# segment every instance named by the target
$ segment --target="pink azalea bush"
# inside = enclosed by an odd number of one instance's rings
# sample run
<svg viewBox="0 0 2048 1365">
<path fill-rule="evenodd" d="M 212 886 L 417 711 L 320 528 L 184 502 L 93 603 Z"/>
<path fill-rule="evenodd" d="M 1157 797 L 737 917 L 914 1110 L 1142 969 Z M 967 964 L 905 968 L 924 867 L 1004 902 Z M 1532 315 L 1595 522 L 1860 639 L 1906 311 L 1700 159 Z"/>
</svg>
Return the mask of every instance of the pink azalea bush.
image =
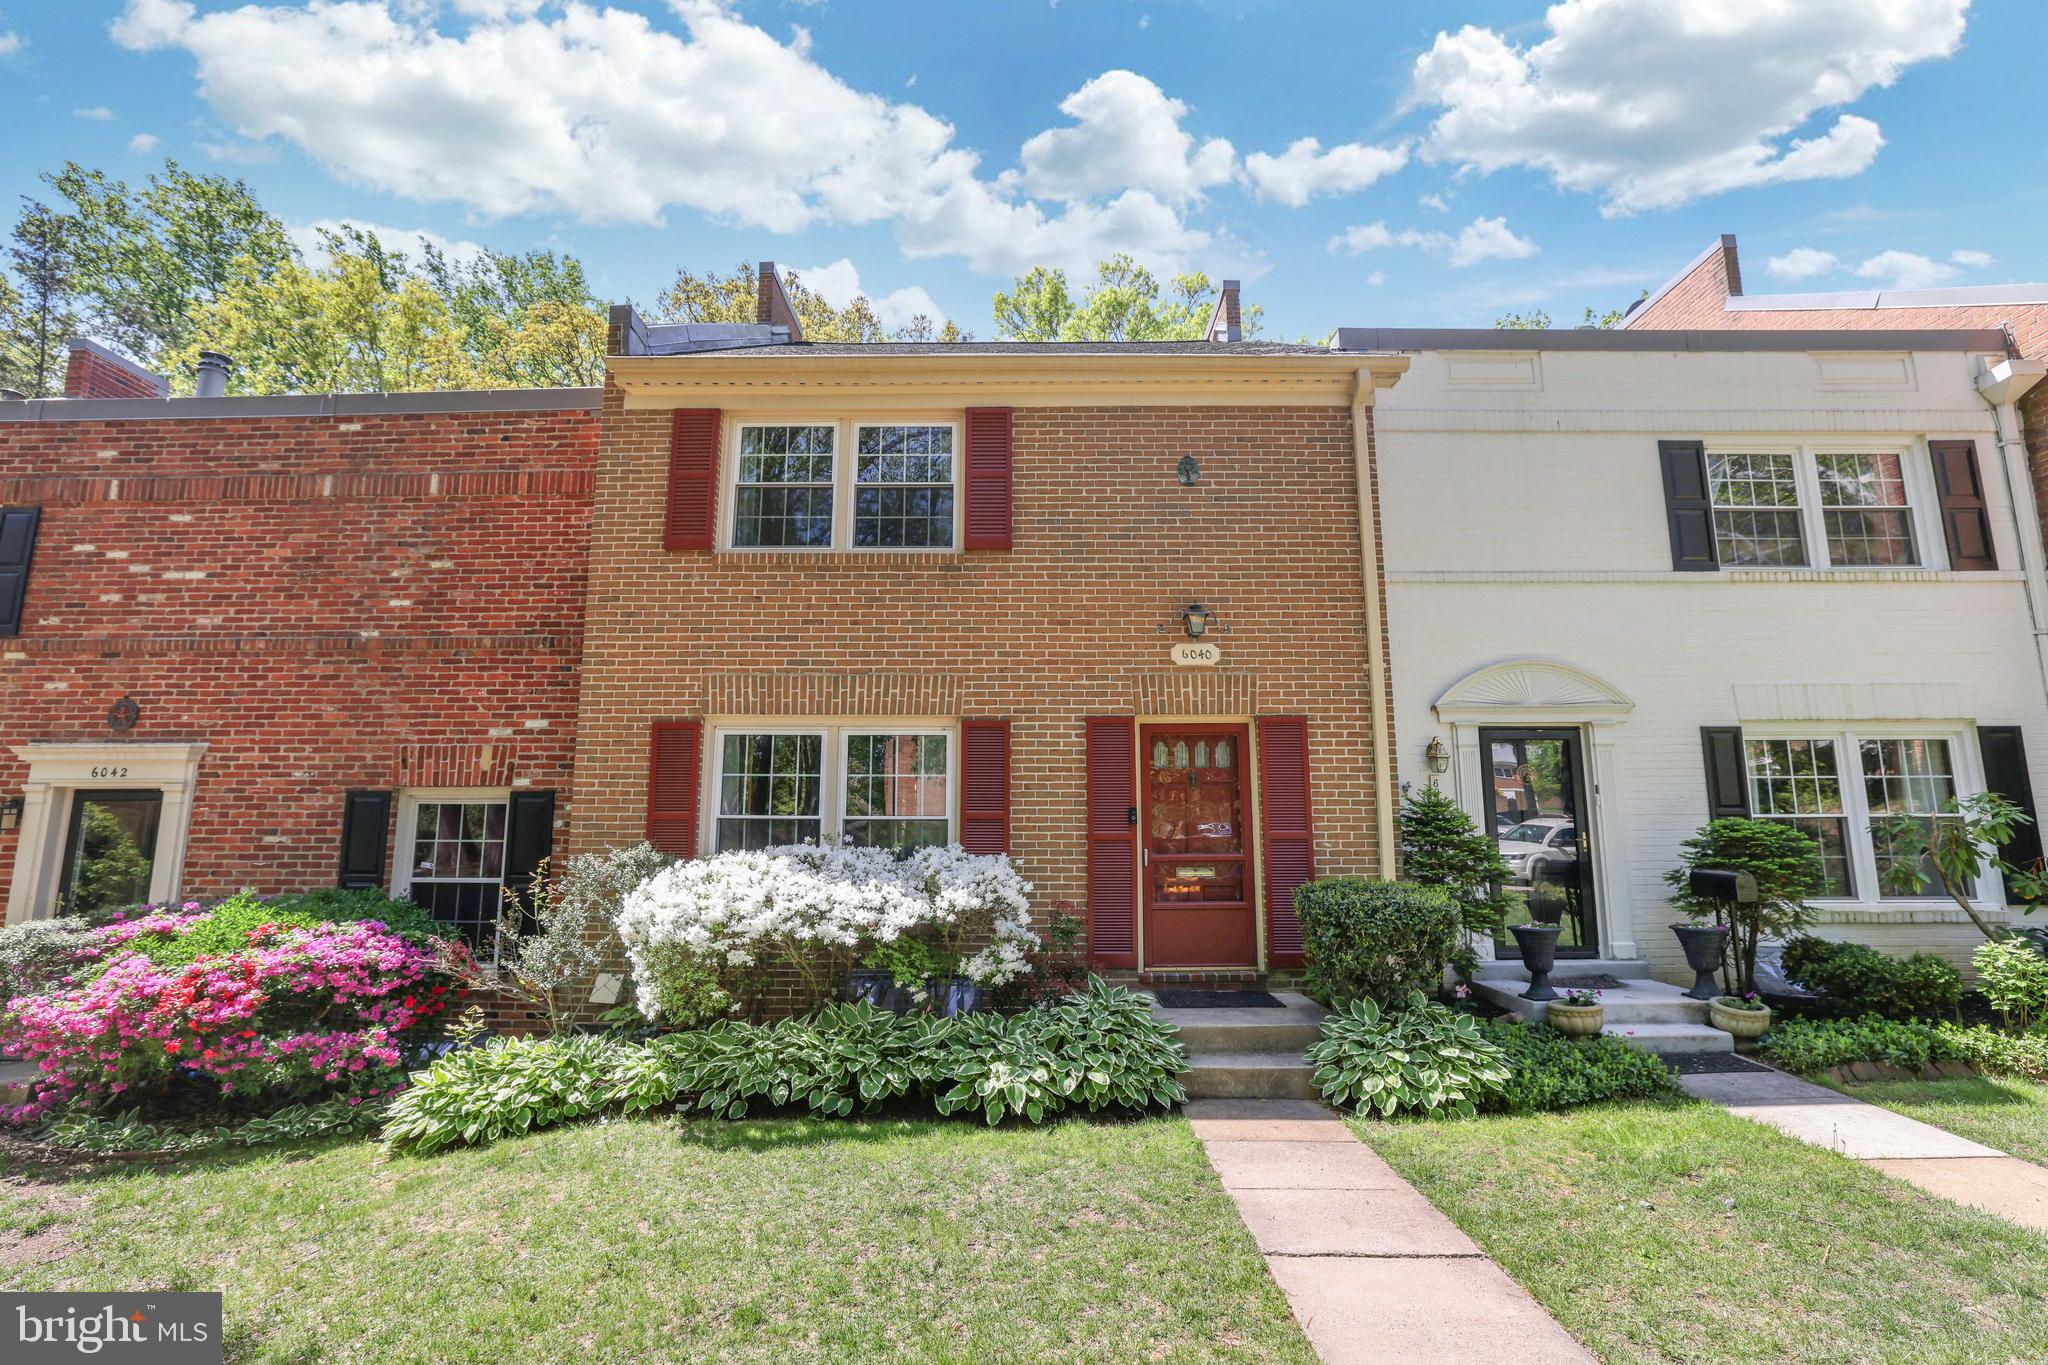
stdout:
<svg viewBox="0 0 2048 1365">
<path fill-rule="evenodd" d="M 42 1073 L 31 1103 L 0 1112 L 0 1118 L 19 1123 L 37 1120 L 56 1108 L 140 1104 L 162 1095 L 178 1078 L 212 1088 L 209 1100 L 296 1099 L 320 1091 L 377 1096 L 402 1084 L 400 1034 L 441 1012 L 454 999 L 447 954 L 460 949 L 417 942 L 374 920 L 304 925 L 258 924 L 247 932 L 245 947 L 170 966 L 154 962 L 142 945 L 173 938 L 208 918 L 205 909 L 190 903 L 176 910 L 150 908 L 100 929 L 79 952 L 76 969 L 47 990 L 14 999 L 0 1016 L 0 1055 L 32 1060 Z"/>
</svg>

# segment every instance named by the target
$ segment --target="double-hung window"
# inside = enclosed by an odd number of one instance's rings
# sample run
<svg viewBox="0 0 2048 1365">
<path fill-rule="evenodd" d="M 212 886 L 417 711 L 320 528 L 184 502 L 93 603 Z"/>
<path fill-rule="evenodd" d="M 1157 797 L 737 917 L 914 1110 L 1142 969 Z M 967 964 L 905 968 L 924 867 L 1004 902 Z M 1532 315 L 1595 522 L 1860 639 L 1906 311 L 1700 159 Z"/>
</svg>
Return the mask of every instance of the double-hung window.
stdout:
<svg viewBox="0 0 2048 1365">
<path fill-rule="evenodd" d="M 1727 568 L 1894 568 L 1933 567 L 1922 548 L 1940 539 L 1928 536 L 1920 521 L 1933 500 L 1920 459 L 1904 449 L 1832 450 L 1803 447 L 1765 448 L 1709 448 L 1707 472 L 1718 563 Z"/>
<path fill-rule="evenodd" d="M 504 791 L 408 791 L 400 806 L 393 884 L 394 894 L 407 895 L 436 919 L 457 929 L 473 946 L 488 950 L 495 941 L 496 928 L 502 911 L 509 799 Z"/>
<path fill-rule="evenodd" d="M 715 852 L 785 844 L 844 840 L 855 845 L 908 849 L 945 844 L 955 840 L 956 731 L 950 726 L 911 725 L 895 722 L 850 722 L 835 724 L 760 726 L 736 724 L 715 729 L 712 815 L 708 846 Z"/>
<path fill-rule="evenodd" d="M 740 421 L 734 427 L 731 489 L 730 545 L 733 549 L 946 551 L 958 547 L 959 425 L 950 421 L 889 421 L 793 422 Z"/>
<path fill-rule="evenodd" d="M 1923 866 L 1924 881 L 1917 892 L 1896 882 L 1900 853 L 1870 827 L 1895 816 L 1908 816 L 1926 823 L 1954 818 L 1945 808 L 1964 792 L 1956 761 L 1967 749 L 1954 734 L 1806 730 L 1798 734 L 1745 734 L 1744 754 L 1751 809 L 1756 818 L 1782 822 L 1811 836 L 1820 848 L 1824 872 L 1819 898 L 1866 901 L 1944 895 L 1931 866 Z"/>
</svg>

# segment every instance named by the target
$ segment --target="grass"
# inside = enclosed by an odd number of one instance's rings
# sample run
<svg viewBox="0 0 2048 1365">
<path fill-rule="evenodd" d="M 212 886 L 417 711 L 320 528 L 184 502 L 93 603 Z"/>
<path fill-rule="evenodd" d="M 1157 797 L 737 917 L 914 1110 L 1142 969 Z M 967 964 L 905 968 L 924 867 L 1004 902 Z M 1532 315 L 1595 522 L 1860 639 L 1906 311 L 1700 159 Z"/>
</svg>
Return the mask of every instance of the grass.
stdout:
<svg viewBox="0 0 2048 1365">
<path fill-rule="evenodd" d="M 1857 1163 L 1702 1104 L 1677 1102 L 1599 1106 L 1568 1113 L 1431 1123 L 1352 1120 L 1358 1133 L 1450 1216 L 1603 1361 L 1991 1361 L 2048 1359 L 2048 1238 L 1927 1194 Z"/>
<path fill-rule="evenodd" d="M 1937 1080 L 1834 1084 L 1834 1088 L 1854 1097 L 1884 1107 L 2037 1164 L 2048 1165 L 2048 1085 L 2020 1079 L 1975 1077 Z"/>
<path fill-rule="evenodd" d="M 385 1160 L 365 1142 L 112 1169 L 55 1182 L 16 1172 L 0 1186 L 0 1281 L 15 1289 L 150 1287 L 225 1290 L 230 1362 L 805 1361 L 818 1359 L 1312 1361 L 1313 1356 L 1184 1119 L 1167 1119 L 991 1130 L 966 1123 L 636 1120 L 572 1126 L 428 1159 Z"/>
</svg>

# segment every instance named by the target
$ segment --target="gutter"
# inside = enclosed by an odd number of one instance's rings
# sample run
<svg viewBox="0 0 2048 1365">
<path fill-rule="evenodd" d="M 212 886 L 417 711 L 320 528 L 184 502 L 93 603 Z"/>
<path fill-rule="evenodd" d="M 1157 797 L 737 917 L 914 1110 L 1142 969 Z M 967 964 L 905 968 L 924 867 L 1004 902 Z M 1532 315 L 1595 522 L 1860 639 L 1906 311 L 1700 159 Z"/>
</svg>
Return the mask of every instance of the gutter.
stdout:
<svg viewBox="0 0 2048 1365">
<path fill-rule="evenodd" d="M 1360 569 L 1363 588 L 1371 730 L 1375 769 L 1375 824 L 1379 869 L 1382 880 L 1397 880 L 1399 875 L 1399 844 L 1396 819 L 1397 792 L 1389 710 L 1389 680 L 1384 635 L 1377 528 L 1377 499 L 1373 474 L 1370 432 L 1376 382 L 1372 369 L 1359 368 L 1350 411 L 1353 425 L 1355 477 L 1360 531 Z"/>
<path fill-rule="evenodd" d="M 2043 562 L 2043 528 L 2015 403 L 2042 379 L 2048 365 L 2042 358 L 2010 358 L 1984 365 L 1975 382 L 1980 395 L 1993 410 L 1999 461 L 2008 492 L 2008 504 L 2018 544 L 2036 652 L 2044 689 L 2048 692 L 2048 569 Z"/>
</svg>

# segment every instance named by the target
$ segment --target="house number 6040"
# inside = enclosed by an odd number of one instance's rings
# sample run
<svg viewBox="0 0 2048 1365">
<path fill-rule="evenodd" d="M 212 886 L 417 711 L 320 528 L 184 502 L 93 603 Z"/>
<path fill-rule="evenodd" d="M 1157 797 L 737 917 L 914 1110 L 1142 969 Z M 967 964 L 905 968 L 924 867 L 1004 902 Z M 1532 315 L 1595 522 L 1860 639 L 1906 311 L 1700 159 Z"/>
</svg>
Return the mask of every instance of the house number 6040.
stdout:
<svg viewBox="0 0 2048 1365">
<path fill-rule="evenodd" d="M 109 767 L 93 767 L 90 771 L 90 776 L 94 779 L 125 779 L 130 771 L 127 767 Z"/>
</svg>

